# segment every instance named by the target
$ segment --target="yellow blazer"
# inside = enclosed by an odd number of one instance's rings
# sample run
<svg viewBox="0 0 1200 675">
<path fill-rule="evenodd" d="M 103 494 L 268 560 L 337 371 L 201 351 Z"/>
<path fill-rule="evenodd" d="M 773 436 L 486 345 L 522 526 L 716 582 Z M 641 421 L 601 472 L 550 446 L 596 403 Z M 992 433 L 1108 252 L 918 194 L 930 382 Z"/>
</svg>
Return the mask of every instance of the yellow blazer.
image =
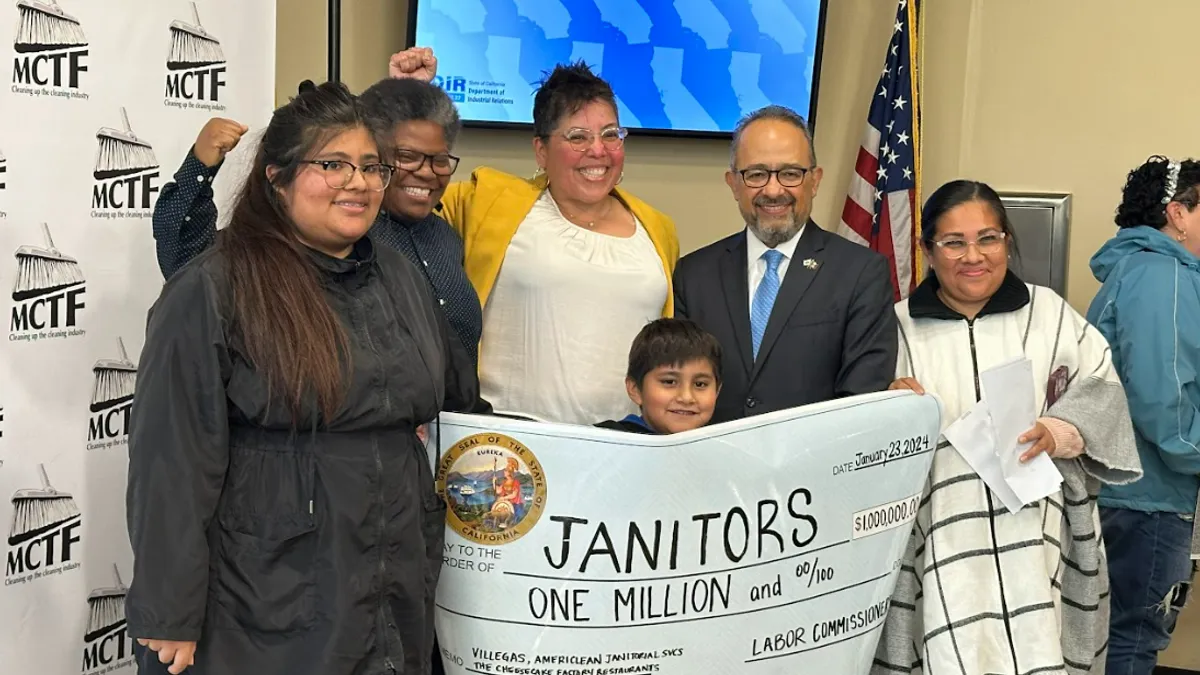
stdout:
<svg viewBox="0 0 1200 675">
<path fill-rule="evenodd" d="M 450 223 L 463 240 L 465 253 L 465 270 L 484 307 L 493 288 L 512 238 L 546 187 L 545 175 L 529 180 L 486 167 L 473 171 L 470 180 L 453 183 L 448 186 L 441 203 L 441 216 Z M 674 225 L 669 217 L 617 187 L 615 194 L 641 222 L 661 259 L 667 276 L 668 292 L 662 315 L 668 317 L 673 316 L 673 292 L 672 277 L 679 255 L 679 243 Z"/>
</svg>

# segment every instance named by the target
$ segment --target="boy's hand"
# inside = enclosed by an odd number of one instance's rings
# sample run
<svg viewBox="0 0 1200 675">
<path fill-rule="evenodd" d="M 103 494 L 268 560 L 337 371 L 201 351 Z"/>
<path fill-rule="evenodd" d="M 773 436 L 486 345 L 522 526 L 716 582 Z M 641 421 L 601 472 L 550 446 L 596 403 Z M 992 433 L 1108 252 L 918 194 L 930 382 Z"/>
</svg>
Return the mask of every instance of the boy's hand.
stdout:
<svg viewBox="0 0 1200 675">
<path fill-rule="evenodd" d="M 248 127 L 235 121 L 222 118 L 213 118 L 208 121 L 202 129 L 194 145 L 193 152 L 197 159 L 207 167 L 214 167 L 220 164 L 228 153 L 235 148 L 244 134 L 248 131 Z"/>
</svg>

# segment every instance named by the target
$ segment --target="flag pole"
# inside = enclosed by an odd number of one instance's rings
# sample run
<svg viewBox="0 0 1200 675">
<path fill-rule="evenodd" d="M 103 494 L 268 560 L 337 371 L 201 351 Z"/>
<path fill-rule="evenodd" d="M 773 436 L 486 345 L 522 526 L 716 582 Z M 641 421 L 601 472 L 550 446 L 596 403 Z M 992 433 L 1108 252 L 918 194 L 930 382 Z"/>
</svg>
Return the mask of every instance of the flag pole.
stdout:
<svg viewBox="0 0 1200 675">
<path fill-rule="evenodd" d="M 922 237 L 921 209 L 923 200 L 922 181 L 921 109 L 920 98 L 924 73 L 922 30 L 923 14 L 917 7 L 919 0 L 910 0 L 908 7 L 910 62 L 912 70 L 912 90 L 911 94 L 913 117 L 914 170 L 915 174 L 914 185 L 915 204 L 912 220 L 913 225 L 914 259 L 913 279 L 915 284 L 919 284 L 924 279 L 926 267 L 924 247 L 920 244 Z"/>
</svg>

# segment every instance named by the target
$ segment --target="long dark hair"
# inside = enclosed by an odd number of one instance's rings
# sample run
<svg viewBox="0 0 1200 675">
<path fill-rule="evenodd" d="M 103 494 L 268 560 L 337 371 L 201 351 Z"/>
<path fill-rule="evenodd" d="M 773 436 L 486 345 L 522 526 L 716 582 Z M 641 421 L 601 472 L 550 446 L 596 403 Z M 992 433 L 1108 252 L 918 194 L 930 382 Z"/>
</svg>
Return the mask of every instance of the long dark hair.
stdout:
<svg viewBox="0 0 1200 675">
<path fill-rule="evenodd" d="M 1160 228 L 1167 224 L 1165 197 L 1181 203 L 1190 210 L 1200 205 L 1200 162 L 1188 159 L 1181 162 L 1176 184 L 1172 194 L 1167 195 L 1169 166 L 1170 160 L 1163 156 L 1152 156 L 1144 163 L 1129 173 L 1123 190 L 1122 201 L 1117 210 L 1115 221 L 1119 228 L 1146 226 Z"/>
<path fill-rule="evenodd" d="M 342 323 L 326 301 L 318 271 L 308 250 L 295 236 L 296 229 L 277 193 L 293 184 L 304 159 L 341 132 L 367 127 L 378 140 L 381 134 L 370 123 L 357 98 L 341 83 L 326 83 L 319 86 L 305 80 L 295 98 L 275 111 L 263 136 L 249 174 L 233 208 L 229 225 L 222 231 L 217 244 L 225 260 L 234 304 L 234 324 L 252 363 L 268 382 L 269 392 L 280 391 L 296 425 L 305 414 L 319 412 L 327 423 L 341 406 L 349 361 L 349 340 Z M 267 176 L 268 166 L 279 169 L 271 181 Z"/>
</svg>

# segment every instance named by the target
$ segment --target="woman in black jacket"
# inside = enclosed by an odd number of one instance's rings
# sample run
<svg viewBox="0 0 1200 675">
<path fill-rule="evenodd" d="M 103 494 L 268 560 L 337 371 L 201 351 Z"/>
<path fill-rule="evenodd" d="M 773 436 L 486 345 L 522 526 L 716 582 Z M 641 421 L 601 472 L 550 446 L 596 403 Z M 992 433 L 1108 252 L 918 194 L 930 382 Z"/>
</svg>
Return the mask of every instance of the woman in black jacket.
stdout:
<svg viewBox="0 0 1200 675">
<path fill-rule="evenodd" d="M 430 464 L 414 430 L 444 409 L 471 410 L 480 405 L 474 367 L 461 342 L 453 337 L 420 272 L 399 253 L 364 237 L 374 221 L 393 171 L 357 99 L 340 84 L 304 85 L 296 99 L 275 112 L 227 226 L 216 243 L 171 278 L 150 313 L 132 417 L 127 515 L 136 568 L 127 600 L 128 633 L 137 640 L 140 673 L 161 672 L 232 675 L 424 674 L 430 670 L 434 591 L 440 568 L 445 506 L 435 492 Z"/>
</svg>

